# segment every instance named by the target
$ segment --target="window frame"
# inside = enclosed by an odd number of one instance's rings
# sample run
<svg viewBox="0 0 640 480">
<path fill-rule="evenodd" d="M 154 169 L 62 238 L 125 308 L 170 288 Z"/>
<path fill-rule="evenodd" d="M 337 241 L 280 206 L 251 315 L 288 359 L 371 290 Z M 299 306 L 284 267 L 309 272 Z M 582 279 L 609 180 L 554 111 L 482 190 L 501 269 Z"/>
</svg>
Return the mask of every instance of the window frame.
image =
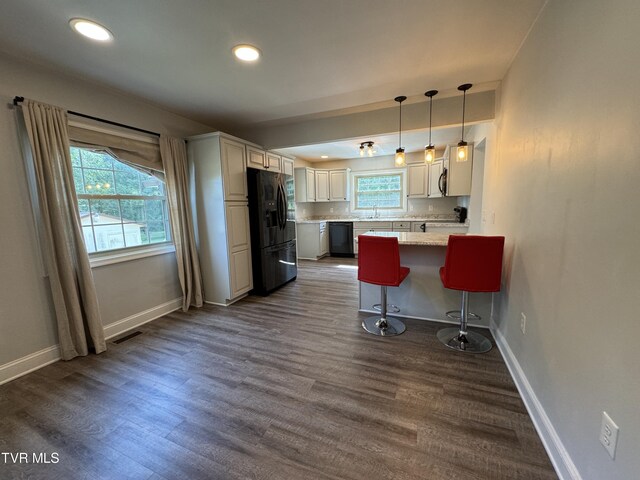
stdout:
<svg viewBox="0 0 640 480">
<path fill-rule="evenodd" d="M 358 192 L 357 188 L 358 182 L 358 178 L 367 177 L 389 176 L 396 175 L 400 176 L 400 205 L 397 207 L 377 207 L 377 211 L 394 212 L 406 212 L 407 208 L 406 187 L 406 180 L 407 178 L 406 169 L 401 169 L 380 170 L 370 171 L 362 171 L 352 172 L 352 192 L 350 206 L 350 211 L 354 213 L 361 213 L 367 211 L 373 211 L 373 208 L 365 207 L 358 207 Z"/>
<path fill-rule="evenodd" d="M 97 251 L 88 252 L 90 263 L 92 268 L 159 255 L 175 252 L 175 246 L 171 223 L 171 217 L 168 202 L 168 195 L 166 189 L 166 182 L 162 182 L 164 186 L 164 195 L 142 195 L 81 193 L 75 192 L 76 198 L 76 205 L 79 211 L 79 201 L 84 200 L 89 201 L 94 200 L 113 200 L 117 201 L 121 210 L 120 200 L 157 200 L 163 202 L 163 222 L 166 226 L 165 233 L 168 239 L 164 241 L 98 251 L 95 242 L 93 246 Z M 99 152 L 111 156 L 113 160 L 135 169 L 137 168 L 116 156 L 107 148 L 80 146 L 71 144 L 71 148 Z M 80 167 L 73 164 L 72 168 L 81 168 L 83 180 L 85 168 L 92 170 L 102 170 L 114 173 L 114 181 L 116 170 L 96 167 L 85 167 L 81 163 Z M 120 215 L 120 222 L 112 225 L 120 225 L 123 230 L 123 238 L 125 237 L 124 226 L 130 223 L 139 223 L 137 222 L 124 222 Z M 90 225 L 94 229 L 93 220 Z M 81 228 L 83 228 L 81 220 L 80 222 Z"/>
</svg>

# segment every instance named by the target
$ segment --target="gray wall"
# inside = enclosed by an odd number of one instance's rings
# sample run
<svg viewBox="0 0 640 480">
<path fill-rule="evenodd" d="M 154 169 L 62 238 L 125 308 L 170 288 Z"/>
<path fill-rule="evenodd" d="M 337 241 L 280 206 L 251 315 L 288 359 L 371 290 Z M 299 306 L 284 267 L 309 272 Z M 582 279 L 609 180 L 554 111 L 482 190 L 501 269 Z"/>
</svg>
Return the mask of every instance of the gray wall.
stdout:
<svg viewBox="0 0 640 480">
<path fill-rule="evenodd" d="M 26 180 L 16 129 L 15 112 L 8 107 L 13 97 L 19 95 L 89 114 L 159 132 L 182 136 L 215 130 L 108 89 L 0 54 L 0 146 L 0 218 L 3 222 L 0 237 L 0 365 L 56 344 L 57 338 L 47 279 L 42 278 Z M 174 253 L 96 268 L 94 273 L 104 323 L 108 324 L 180 297 Z"/>
<path fill-rule="evenodd" d="M 640 411 L 638 289 L 640 285 L 640 224 L 638 220 L 640 173 L 640 97 L 636 91 L 640 80 L 640 62 L 638 58 L 640 3 L 635 0 L 550 1 L 520 50 L 502 84 L 501 105 L 497 114 L 498 154 L 485 160 L 484 208 L 496 212 L 496 225 L 487 225 L 486 232 L 506 235 L 505 283 L 497 323 L 583 479 L 626 480 L 639 477 Z M 620 427 L 617 456 L 613 461 L 598 442 L 602 411 L 606 410 Z M 526 335 L 520 333 L 520 311 L 527 315 Z"/>
</svg>

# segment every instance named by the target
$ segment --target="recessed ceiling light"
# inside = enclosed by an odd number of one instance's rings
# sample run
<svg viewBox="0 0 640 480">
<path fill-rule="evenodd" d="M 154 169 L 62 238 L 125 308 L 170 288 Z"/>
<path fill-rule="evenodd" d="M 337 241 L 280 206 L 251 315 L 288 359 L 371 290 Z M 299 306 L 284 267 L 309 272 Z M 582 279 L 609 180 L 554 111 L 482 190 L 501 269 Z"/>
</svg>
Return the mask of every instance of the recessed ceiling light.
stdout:
<svg viewBox="0 0 640 480">
<path fill-rule="evenodd" d="M 89 20 L 78 18 L 72 18 L 69 23 L 73 30 L 82 35 L 93 40 L 104 42 L 112 40 L 113 36 L 110 31 L 101 25 Z"/>
<path fill-rule="evenodd" d="M 240 60 L 247 62 L 252 62 L 257 61 L 261 54 L 259 50 L 255 47 L 251 45 L 245 44 L 234 46 L 233 51 L 234 55 Z"/>
<path fill-rule="evenodd" d="M 321 155 L 322 160 L 323 159 L 325 159 L 329 158 L 328 155 Z"/>
</svg>

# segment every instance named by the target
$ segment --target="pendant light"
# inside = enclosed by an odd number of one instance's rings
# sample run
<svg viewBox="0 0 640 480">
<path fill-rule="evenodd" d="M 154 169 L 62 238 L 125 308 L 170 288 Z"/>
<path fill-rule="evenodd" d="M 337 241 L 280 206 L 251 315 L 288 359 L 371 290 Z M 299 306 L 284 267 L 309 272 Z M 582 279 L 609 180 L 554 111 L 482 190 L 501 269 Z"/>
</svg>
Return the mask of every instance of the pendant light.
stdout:
<svg viewBox="0 0 640 480">
<path fill-rule="evenodd" d="M 461 140 L 458 144 L 457 149 L 456 162 L 466 162 L 468 159 L 468 144 L 464 140 L 464 123 L 465 117 L 466 97 L 466 93 L 472 86 L 472 84 L 463 84 L 458 87 L 458 91 L 463 91 L 463 98 L 462 121 L 462 127 Z"/>
<path fill-rule="evenodd" d="M 432 140 L 432 98 L 439 92 L 436 90 L 431 90 L 424 93 L 429 99 L 429 143 L 425 148 L 424 155 L 425 163 L 429 164 L 433 162 L 436 154 L 435 147 L 432 143 L 431 138 Z"/>
<path fill-rule="evenodd" d="M 402 119 L 401 106 L 402 102 L 406 100 L 407 96 L 397 96 L 394 100 L 399 103 L 399 146 L 396 151 L 395 158 L 395 165 L 398 167 L 402 167 L 406 166 L 405 155 L 404 148 L 402 148 L 401 136 L 402 130 Z"/>
<path fill-rule="evenodd" d="M 373 147 L 374 143 L 373 141 L 366 141 L 368 142 L 363 142 L 361 143 L 359 149 L 361 157 L 365 157 L 365 151 L 368 157 L 373 157 L 374 153 Z"/>
</svg>

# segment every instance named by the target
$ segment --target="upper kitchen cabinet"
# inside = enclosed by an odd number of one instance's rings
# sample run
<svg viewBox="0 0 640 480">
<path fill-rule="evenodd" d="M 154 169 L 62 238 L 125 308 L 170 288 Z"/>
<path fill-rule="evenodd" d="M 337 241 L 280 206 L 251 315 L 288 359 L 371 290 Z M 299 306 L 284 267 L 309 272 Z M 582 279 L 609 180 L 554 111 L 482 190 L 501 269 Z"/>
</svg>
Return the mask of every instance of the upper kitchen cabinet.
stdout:
<svg viewBox="0 0 640 480">
<path fill-rule="evenodd" d="M 428 166 L 424 163 L 407 165 L 407 198 L 423 198 L 428 196 L 428 181 L 429 171 Z"/>
<path fill-rule="evenodd" d="M 245 145 L 241 143 L 225 138 L 220 138 L 220 143 L 222 170 L 223 179 L 224 197 L 225 201 L 246 201 L 248 195 L 247 191 L 246 170 Z"/>
<path fill-rule="evenodd" d="M 315 170 L 316 193 L 316 197 L 315 202 L 321 202 L 330 201 L 329 170 Z"/>
<path fill-rule="evenodd" d="M 281 156 L 277 155 L 267 151 L 266 158 L 266 168 L 270 171 L 281 172 Z"/>
<path fill-rule="evenodd" d="M 286 157 L 281 157 L 281 172 L 286 175 L 290 175 L 293 176 L 294 174 L 294 160 Z"/>
<path fill-rule="evenodd" d="M 266 152 L 263 150 L 255 147 L 247 146 L 247 167 L 252 168 L 261 169 L 265 169 L 266 165 Z"/>
<path fill-rule="evenodd" d="M 329 197 L 331 201 L 344 201 L 349 200 L 349 169 L 343 169 L 341 170 L 333 170 L 329 171 Z"/>
<path fill-rule="evenodd" d="M 473 144 L 469 142 L 469 156 L 467 161 L 463 162 L 458 162 L 456 158 L 456 145 L 447 146 L 444 156 L 444 167 L 447 168 L 447 196 L 467 196 L 471 194 L 472 173 L 473 161 Z"/>
<path fill-rule="evenodd" d="M 295 202 L 315 202 L 316 198 L 316 191 L 315 170 L 310 168 L 305 167 L 303 168 L 297 168 L 294 170 L 295 192 Z"/>
</svg>

